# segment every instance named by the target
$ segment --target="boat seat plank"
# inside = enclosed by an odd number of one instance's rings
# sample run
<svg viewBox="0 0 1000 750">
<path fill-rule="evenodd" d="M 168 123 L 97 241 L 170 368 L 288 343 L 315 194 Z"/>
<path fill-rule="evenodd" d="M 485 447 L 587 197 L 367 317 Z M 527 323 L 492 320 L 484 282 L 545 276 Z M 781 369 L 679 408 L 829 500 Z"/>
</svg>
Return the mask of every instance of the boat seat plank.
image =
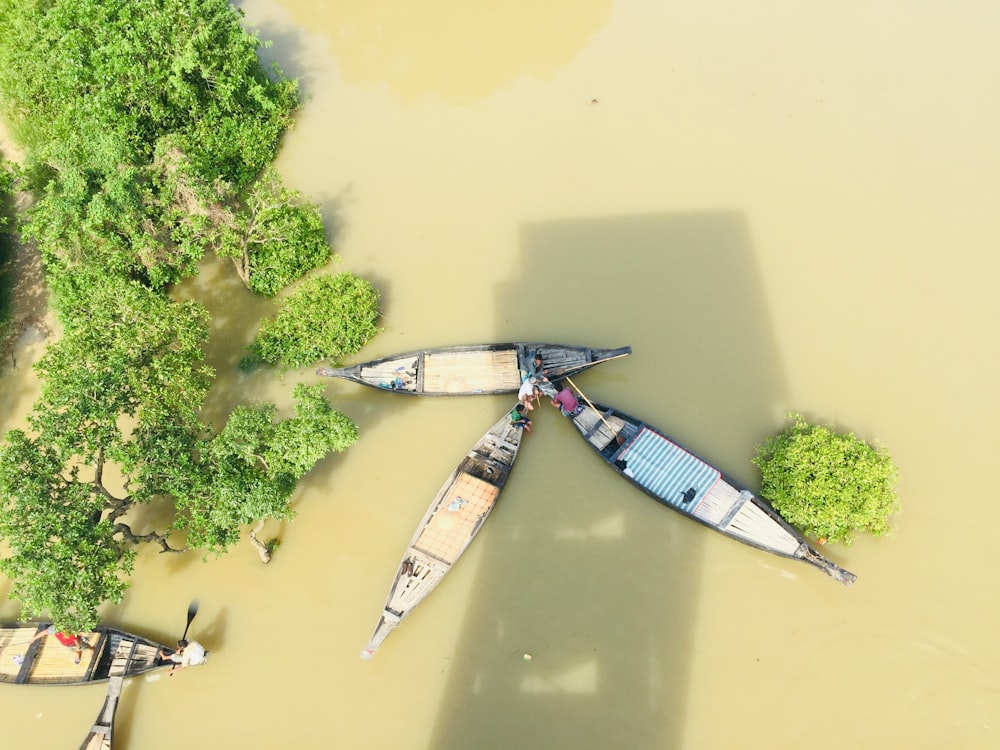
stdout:
<svg viewBox="0 0 1000 750">
<path fill-rule="evenodd" d="M 742 502 L 740 491 L 726 481 L 719 480 L 705 496 L 693 513 L 698 518 L 721 529 L 732 519 Z"/>
<path fill-rule="evenodd" d="M 499 493 L 499 488 L 463 472 L 450 487 L 413 547 L 449 564 L 455 561 L 470 539 L 472 529 L 491 508 Z M 448 507 L 451 502 L 459 499 L 465 501 L 457 511 L 449 511 Z"/>
<path fill-rule="evenodd" d="M 592 408 L 587 407 L 573 417 L 574 422 L 579 425 L 579 428 L 589 442 L 598 450 L 603 450 L 622 430 L 625 425 L 625 421 L 621 417 L 601 415 Z"/>
</svg>

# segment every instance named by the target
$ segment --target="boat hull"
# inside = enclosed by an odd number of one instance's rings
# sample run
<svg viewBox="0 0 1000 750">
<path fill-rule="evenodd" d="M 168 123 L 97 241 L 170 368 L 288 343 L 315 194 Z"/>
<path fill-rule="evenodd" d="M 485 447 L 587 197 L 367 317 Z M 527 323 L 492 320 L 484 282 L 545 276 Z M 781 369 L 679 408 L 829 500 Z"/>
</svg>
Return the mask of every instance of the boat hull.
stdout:
<svg viewBox="0 0 1000 750">
<path fill-rule="evenodd" d="M 360 654 L 363 659 L 370 659 L 388 636 L 440 583 L 474 539 L 495 507 L 518 454 L 523 437 L 523 430 L 512 425 L 508 410 L 477 442 L 447 479 L 435 496 L 416 529 L 399 564 L 382 612 L 369 642 Z"/>
<path fill-rule="evenodd" d="M 569 418 L 587 443 L 615 472 L 646 494 L 675 511 L 738 541 L 768 552 L 809 563 L 846 585 L 852 584 L 857 576 L 836 565 L 816 551 L 800 533 L 784 520 L 770 504 L 752 493 L 656 428 L 643 421 L 603 404 L 581 402 L 580 406 Z"/>
<path fill-rule="evenodd" d="M 43 685 L 76 685 L 108 681 L 112 675 L 130 677 L 168 666 L 158 658 L 161 650 L 172 650 L 162 644 L 118 629 L 101 626 L 81 636 L 89 646 L 82 651 L 79 665 L 75 663 L 76 650 L 65 647 L 51 635 L 32 641 L 33 636 L 48 629 L 48 623 L 2 623 L 0 627 L 0 683 Z"/>
<path fill-rule="evenodd" d="M 409 352 L 341 368 L 318 368 L 317 375 L 346 379 L 356 383 L 396 393 L 429 396 L 460 396 L 517 393 L 524 377 L 531 373 L 534 355 L 540 353 L 549 380 L 574 376 L 598 364 L 631 354 L 630 346 L 611 349 L 603 349 L 555 344 L 521 342 L 455 346 Z"/>
<path fill-rule="evenodd" d="M 80 746 L 80 750 L 111 750 L 114 723 L 124 679 L 124 676 L 112 676 L 109 680 L 107 693 L 101 709 L 89 732 Z"/>
</svg>

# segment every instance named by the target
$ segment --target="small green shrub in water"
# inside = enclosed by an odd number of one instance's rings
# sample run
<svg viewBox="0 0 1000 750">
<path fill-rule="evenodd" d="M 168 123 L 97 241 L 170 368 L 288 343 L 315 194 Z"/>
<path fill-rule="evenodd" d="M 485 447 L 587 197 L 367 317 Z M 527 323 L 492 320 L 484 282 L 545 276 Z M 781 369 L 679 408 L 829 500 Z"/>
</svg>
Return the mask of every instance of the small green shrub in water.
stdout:
<svg viewBox="0 0 1000 750">
<path fill-rule="evenodd" d="M 263 322 L 256 338 L 250 348 L 252 354 L 264 362 L 292 368 L 300 368 L 324 359 L 340 362 L 345 356 L 355 353 L 379 331 L 377 324 L 379 295 L 370 282 L 346 272 L 335 276 L 325 275 L 308 279 L 285 301 L 274 320 L 267 319 Z"/>
<path fill-rule="evenodd" d="M 828 427 L 809 423 L 801 414 L 788 415 L 791 424 L 759 446 L 753 462 L 762 472 L 762 493 L 788 522 L 802 530 L 805 534 L 819 540 L 851 544 L 859 533 L 867 532 L 879 538 L 890 530 L 889 518 L 901 509 L 895 490 L 899 472 L 884 447 L 870 445 L 851 434 L 838 434 Z"/>
<path fill-rule="evenodd" d="M 247 354 L 241 358 L 237 368 L 245 374 L 249 374 L 259 369 L 261 365 L 260 360 L 255 356 L 251 354 Z"/>
</svg>

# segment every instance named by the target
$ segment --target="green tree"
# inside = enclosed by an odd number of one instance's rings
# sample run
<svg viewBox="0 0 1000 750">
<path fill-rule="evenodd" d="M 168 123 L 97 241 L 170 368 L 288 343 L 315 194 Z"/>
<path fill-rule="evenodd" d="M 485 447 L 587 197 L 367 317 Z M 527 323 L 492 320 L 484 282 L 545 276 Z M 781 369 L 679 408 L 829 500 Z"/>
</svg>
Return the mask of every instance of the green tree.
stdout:
<svg viewBox="0 0 1000 750">
<path fill-rule="evenodd" d="M 838 434 L 828 427 L 809 423 L 802 415 L 793 413 L 788 416 L 791 424 L 759 446 L 753 462 L 762 472 L 762 495 L 767 498 L 788 522 L 821 541 L 852 543 L 859 533 L 866 532 L 878 537 L 890 531 L 889 518 L 901 509 L 895 490 L 898 472 L 884 446 L 872 446 L 851 434 Z"/>
<path fill-rule="evenodd" d="M 241 526 L 257 519 L 290 517 L 288 503 L 297 481 L 331 450 L 344 450 L 358 439 L 350 419 L 332 410 L 316 387 L 295 389 L 296 416 L 275 422 L 273 405 L 238 408 L 220 434 L 214 436 L 197 417 L 214 375 L 200 363 L 209 318 L 198 303 L 176 303 L 134 281 L 94 274 L 66 274 L 60 279 L 59 314 L 65 331 L 35 365 L 43 383 L 41 396 L 29 416 L 30 431 L 10 430 L 0 451 L 0 534 L 11 553 L 0 561 L 27 616 L 48 612 L 58 625 L 81 631 L 94 624 L 101 601 L 120 601 L 131 569 L 133 550 L 140 543 L 154 543 L 164 552 L 181 551 L 186 530 L 188 546 L 219 554 L 238 540 Z M 154 504 L 173 519 L 167 528 L 154 528 L 134 508 Z"/>
<path fill-rule="evenodd" d="M 291 368 L 300 368 L 322 359 L 328 359 L 339 362 L 346 356 L 358 351 L 380 330 L 377 325 L 379 296 L 377 290 L 367 281 L 346 272 L 335 276 L 323 275 L 308 279 L 284 301 L 274 320 L 267 319 L 263 322 L 256 338 L 250 348 L 252 353 L 262 361 Z"/>
<path fill-rule="evenodd" d="M 322 219 L 317 206 L 304 202 L 300 193 L 285 188 L 273 167 L 267 167 L 248 193 L 242 208 L 234 213 L 229 223 L 221 231 L 218 254 L 232 259 L 241 280 L 252 291 L 270 297 L 289 284 L 330 260 L 332 253 L 326 239 Z"/>
<path fill-rule="evenodd" d="M 196 263 L 217 236 L 212 220 L 271 162 L 298 102 L 297 85 L 275 70 L 268 76 L 256 55 L 260 42 L 240 26 L 241 13 L 224 0 L 135 0 L 125 3 L 103 0 L 0 0 L 5 33 L 0 36 L 0 105 L 18 140 L 28 148 L 29 171 L 39 192 L 24 234 L 37 241 L 47 262 L 58 260 L 64 267 L 87 263 L 161 287 L 195 272 Z"/>
<path fill-rule="evenodd" d="M 299 384 L 294 389 L 295 417 L 274 422 L 275 408 L 273 404 L 239 407 L 232 412 L 224 429 L 199 447 L 199 471 L 187 492 L 178 494 L 178 507 L 186 512 L 178 516 L 177 527 L 187 529 L 189 544 L 219 554 L 238 540 L 241 525 L 268 518 L 289 519 L 294 516 L 288 502 L 298 480 L 329 452 L 346 450 L 358 440 L 357 428 L 349 418 L 333 410 L 322 395 L 322 387 Z"/>
<path fill-rule="evenodd" d="M 105 500 L 92 484 L 81 478 L 80 467 L 74 466 L 68 469 L 57 448 L 28 438 L 22 431 L 11 431 L 6 434 L 6 444 L 0 448 L 0 491 L 3 497 L 0 512 L 0 534 L 10 551 L 0 562 L 0 569 L 12 582 L 11 597 L 20 600 L 25 615 L 51 613 L 58 628 L 73 632 L 89 630 L 96 621 L 96 606 L 103 601 L 121 602 L 135 554 L 115 540 L 112 523 L 101 515 Z"/>
<path fill-rule="evenodd" d="M 282 186 L 272 170 L 254 182 L 272 160 L 298 102 L 296 83 L 260 66 L 257 38 L 240 27 L 241 12 L 223 0 L 0 0 L 0 109 L 27 153 L 26 182 L 36 195 L 22 233 L 37 242 L 64 333 L 36 365 L 43 391 L 29 418 L 30 429 L 10 432 L 0 450 L 0 535 L 9 554 L 0 561 L 27 616 L 47 613 L 64 629 L 87 630 L 101 601 L 119 601 L 128 582 L 136 545 L 150 542 L 171 553 L 190 546 L 219 554 L 236 541 L 242 524 L 290 516 L 288 501 L 299 478 L 330 450 L 343 450 L 357 440 L 354 424 L 331 409 L 317 390 L 295 390 L 296 416 L 276 421 L 272 404 L 237 409 L 218 436 L 198 419 L 214 374 L 201 363 L 209 316 L 199 304 L 171 302 L 163 290 L 193 272 L 205 252 L 245 241 L 247 280 L 266 293 L 330 258 L 318 212 Z M 135 512 L 148 504 L 165 513 Z"/>
<path fill-rule="evenodd" d="M 259 38 L 240 27 L 241 12 L 225 0 L 131 0 L 127 3 L 105 0 L 0 0 L 5 33 L 0 41 L 0 85 L 6 114 L 20 140 L 43 161 L 58 165 L 81 164 L 106 175 L 122 164 L 150 163 L 160 139 L 167 136 L 191 159 L 196 171 L 208 182 L 220 178 L 241 189 L 274 159 L 280 136 L 289 125 L 298 102 L 297 85 L 274 69 L 269 76 L 258 59 Z"/>
</svg>

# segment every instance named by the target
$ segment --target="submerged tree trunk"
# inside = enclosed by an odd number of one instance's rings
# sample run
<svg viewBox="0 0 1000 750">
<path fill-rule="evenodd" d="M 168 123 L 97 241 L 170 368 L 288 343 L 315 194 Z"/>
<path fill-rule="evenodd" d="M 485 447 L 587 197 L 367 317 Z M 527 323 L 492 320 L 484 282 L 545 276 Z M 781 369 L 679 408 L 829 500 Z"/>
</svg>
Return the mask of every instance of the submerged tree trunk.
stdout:
<svg viewBox="0 0 1000 750">
<path fill-rule="evenodd" d="M 261 519 L 249 534 L 249 539 L 251 543 L 256 549 L 263 563 L 267 564 L 270 562 L 271 556 L 265 544 L 258 540 L 257 533 L 261 531 L 265 523 L 263 519 Z"/>
</svg>

